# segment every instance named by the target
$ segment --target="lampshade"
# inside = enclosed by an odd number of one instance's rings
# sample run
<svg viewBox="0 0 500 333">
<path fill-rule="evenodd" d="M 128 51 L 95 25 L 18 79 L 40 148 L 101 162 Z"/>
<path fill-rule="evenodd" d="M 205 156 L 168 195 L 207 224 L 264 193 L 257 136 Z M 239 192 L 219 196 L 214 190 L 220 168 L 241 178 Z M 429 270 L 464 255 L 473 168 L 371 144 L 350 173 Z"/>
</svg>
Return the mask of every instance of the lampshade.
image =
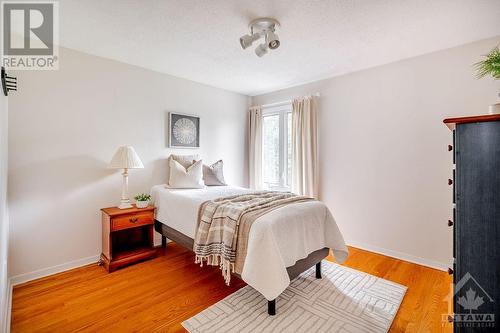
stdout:
<svg viewBox="0 0 500 333">
<path fill-rule="evenodd" d="M 116 168 L 121 169 L 128 168 L 126 169 L 137 168 L 144 168 L 143 164 L 132 146 L 123 146 L 118 148 L 111 161 L 109 165 L 110 168 Z"/>
</svg>

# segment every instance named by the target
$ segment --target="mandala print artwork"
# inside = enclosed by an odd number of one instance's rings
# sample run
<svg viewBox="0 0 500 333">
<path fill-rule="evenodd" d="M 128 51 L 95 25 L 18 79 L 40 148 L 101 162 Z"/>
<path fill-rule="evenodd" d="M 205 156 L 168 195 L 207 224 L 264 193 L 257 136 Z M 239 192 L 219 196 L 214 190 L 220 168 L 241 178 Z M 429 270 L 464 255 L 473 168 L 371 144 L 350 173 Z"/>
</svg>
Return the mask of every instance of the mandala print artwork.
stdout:
<svg viewBox="0 0 500 333">
<path fill-rule="evenodd" d="M 176 140 L 183 144 L 192 144 L 196 139 L 196 128 L 194 123 L 190 120 L 186 118 L 181 118 L 175 122 L 173 129 L 173 134 Z"/>
<path fill-rule="evenodd" d="M 199 118 L 197 117 L 170 113 L 170 147 L 176 147 L 195 148 L 199 147 Z"/>
</svg>

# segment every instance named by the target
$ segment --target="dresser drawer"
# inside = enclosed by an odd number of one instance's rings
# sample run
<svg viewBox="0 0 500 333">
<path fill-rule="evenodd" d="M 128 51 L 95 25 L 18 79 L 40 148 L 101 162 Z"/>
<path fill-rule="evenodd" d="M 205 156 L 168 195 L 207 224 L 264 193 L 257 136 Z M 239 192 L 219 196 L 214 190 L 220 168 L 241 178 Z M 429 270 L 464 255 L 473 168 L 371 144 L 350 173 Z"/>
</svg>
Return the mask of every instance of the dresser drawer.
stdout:
<svg viewBox="0 0 500 333">
<path fill-rule="evenodd" d="M 154 219 L 152 213 L 146 213 L 142 214 L 138 214 L 119 217 L 113 218 L 111 221 L 111 230 L 114 231 L 121 230 L 129 228 L 132 228 L 143 225 L 153 224 Z"/>
</svg>

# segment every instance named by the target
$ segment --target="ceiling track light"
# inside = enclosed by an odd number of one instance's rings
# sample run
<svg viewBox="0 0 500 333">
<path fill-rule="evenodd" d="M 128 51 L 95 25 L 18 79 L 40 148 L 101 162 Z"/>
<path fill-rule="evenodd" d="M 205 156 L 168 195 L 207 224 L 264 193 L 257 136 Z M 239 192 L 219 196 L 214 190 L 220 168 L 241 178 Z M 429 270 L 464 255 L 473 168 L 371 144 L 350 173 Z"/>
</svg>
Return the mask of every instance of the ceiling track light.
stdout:
<svg viewBox="0 0 500 333">
<path fill-rule="evenodd" d="M 276 33 L 276 28 L 280 26 L 280 24 L 276 19 L 270 18 L 257 18 L 259 19 L 252 20 L 249 25 L 250 33 L 240 37 L 240 44 L 243 50 L 252 45 L 256 41 L 264 37 L 264 43 L 261 43 L 255 50 L 256 55 L 260 57 L 268 53 L 269 50 L 273 50 L 277 49 L 280 45 L 280 41 L 278 36 Z"/>
</svg>

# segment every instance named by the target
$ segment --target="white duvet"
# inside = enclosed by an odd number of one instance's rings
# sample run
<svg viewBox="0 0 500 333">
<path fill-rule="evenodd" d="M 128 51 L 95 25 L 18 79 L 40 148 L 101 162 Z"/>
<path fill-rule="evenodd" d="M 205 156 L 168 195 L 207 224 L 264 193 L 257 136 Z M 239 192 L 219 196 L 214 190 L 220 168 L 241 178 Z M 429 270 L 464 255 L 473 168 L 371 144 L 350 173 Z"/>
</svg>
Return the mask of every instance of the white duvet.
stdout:
<svg viewBox="0 0 500 333">
<path fill-rule="evenodd" d="M 325 247 L 332 249 L 337 261 L 342 262 L 347 258 L 348 252 L 342 235 L 339 230 L 335 221 L 326 205 L 318 201 L 310 201 L 291 204 L 272 211 L 258 218 L 253 224 L 249 234 L 247 254 L 242 274 L 242 279 L 269 300 L 273 300 L 287 288 L 290 282 L 286 267 L 292 266 L 299 260 L 307 257 L 310 253 Z M 152 187 L 152 199 L 156 208 L 156 219 L 161 222 L 194 239 L 197 222 L 199 206 L 205 201 L 225 196 L 247 193 L 253 191 L 242 187 L 224 186 L 213 186 L 202 189 L 170 189 L 162 185 Z"/>
</svg>

